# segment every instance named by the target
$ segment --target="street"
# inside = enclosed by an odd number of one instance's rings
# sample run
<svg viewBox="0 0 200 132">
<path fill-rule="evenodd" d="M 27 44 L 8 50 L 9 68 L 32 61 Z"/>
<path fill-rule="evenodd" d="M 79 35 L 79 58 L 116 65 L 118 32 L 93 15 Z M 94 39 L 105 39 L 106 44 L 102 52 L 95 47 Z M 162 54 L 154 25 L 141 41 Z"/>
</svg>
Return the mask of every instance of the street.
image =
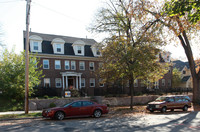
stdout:
<svg viewBox="0 0 200 132">
<path fill-rule="evenodd" d="M 106 115 L 98 119 L 94 118 L 81 118 L 65 119 L 61 121 L 40 118 L 36 119 L 11 120 L 0 121 L 0 131 L 3 132 L 5 131 L 20 132 L 26 131 L 31 132 L 49 132 L 53 131 L 62 132 L 77 132 L 81 131 L 86 132 L 100 132 L 104 131 L 123 132 L 131 132 L 135 131 L 140 132 L 146 131 L 147 132 L 158 132 L 162 131 L 167 132 L 188 132 L 193 131 L 195 132 L 200 131 L 200 119 L 199 121 L 200 113 L 198 112 L 183 112 L 177 111 L 179 112 L 168 112 L 165 114 L 160 113 L 146 114 L 140 114 L 135 115 L 131 114 L 120 116 L 110 116 Z"/>
</svg>

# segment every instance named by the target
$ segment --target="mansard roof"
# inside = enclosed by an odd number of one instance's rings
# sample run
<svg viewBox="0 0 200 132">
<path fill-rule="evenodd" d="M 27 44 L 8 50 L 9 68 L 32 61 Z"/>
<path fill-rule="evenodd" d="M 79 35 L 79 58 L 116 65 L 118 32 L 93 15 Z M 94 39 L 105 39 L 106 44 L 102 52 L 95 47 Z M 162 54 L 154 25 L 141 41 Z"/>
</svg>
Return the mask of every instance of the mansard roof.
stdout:
<svg viewBox="0 0 200 132">
<path fill-rule="evenodd" d="M 74 42 L 83 41 L 85 43 L 85 47 L 84 49 L 85 55 L 83 56 L 90 57 L 94 57 L 93 53 L 90 47 L 95 44 L 97 43 L 94 39 L 90 39 L 74 37 L 66 36 L 57 35 L 47 34 L 32 32 L 31 33 L 30 31 L 29 36 L 35 35 L 41 37 L 43 41 L 42 42 L 42 53 L 37 53 L 40 54 L 54 54 L 52 44 L 51 44 L 54 39 L 58 39 L 58 38 L 65 41 L 64 46 L 64 55 L 75 55 L 72 45 Z M 25 48 L 25 44 L 26 40 L 25 42 L 26 31 L 23 32 L 24 40 L 24 50 Z"/>
</svg>

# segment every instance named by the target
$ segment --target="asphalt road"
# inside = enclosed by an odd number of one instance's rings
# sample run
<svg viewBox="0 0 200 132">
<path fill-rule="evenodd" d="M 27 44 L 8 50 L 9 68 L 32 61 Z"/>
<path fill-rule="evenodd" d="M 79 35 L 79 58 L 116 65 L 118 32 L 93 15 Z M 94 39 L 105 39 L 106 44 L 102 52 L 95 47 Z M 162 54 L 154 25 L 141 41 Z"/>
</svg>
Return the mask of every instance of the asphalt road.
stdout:
<svg viewBox="0 0 200 132">
<path fill-rule="evenodd" d="M 158 113 L 143 115 L 136 115 L 128 114 L 130 115 L 115 117 L 117 116 L 104 116 L 98 119 L 92 118 L 83 118 L 65 119 L 61 121 L 52 120 L 48 119 L 32 119 L 16 120 L 12 120 L 0 121 L 0 132 L 9 132 L 7 131 L 16 132 L 71 132 L 104 132 L 102 131 L 121 132 L 158 132 L 200 132 L 200 122 L 199 118 L 200 116 L 200 112 L 174 112 L 172 113 L 168 112 L 165 114 Z"/>
</svg>

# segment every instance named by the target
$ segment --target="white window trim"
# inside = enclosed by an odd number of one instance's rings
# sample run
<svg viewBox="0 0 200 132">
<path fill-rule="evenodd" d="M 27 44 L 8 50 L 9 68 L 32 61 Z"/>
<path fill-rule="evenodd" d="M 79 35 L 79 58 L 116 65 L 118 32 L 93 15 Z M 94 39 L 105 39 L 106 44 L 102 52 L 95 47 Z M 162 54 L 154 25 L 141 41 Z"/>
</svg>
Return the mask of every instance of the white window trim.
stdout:
<svg viewBox="0 0 200 132">
<path fill-rule="evenodd" d="M 95 71 L 95 67 L 94 62 L 89 62 L 89 70 L 91 71 Z M 93 64 L 93 69 L 90 69 L 90 64 Z"/>
<path fill-rule="evenodd" d="M 56 88 L 61 88 L 62 86 L 62 79 L 60 78 L 55 78 L 55 84 Z M 57 86 L 57 81 L 60 80 L 60 86 Z"/>
<path fill-rule="evenodd" d="M 71 66 L 71 70 L 76 70 L 76 61 L 71 61 Z M 74 65 L 75 69 L 72 69 L 72 65 L 73 63 L 72 62 L 74 62 Z"/>
<path fill-rule="evenodd" d="M 159 81 L 155 81 L 154 84 L 155 84 L 154 88 L 157 89 L 159 89 Z"/>
<path fill-rule="evenodd" d="M 138 87 L 138 79 L 135 79 L 134 82 L 134 87 Z"/>
<path fill-rule="evenodd" d="M 85 86 L 85 78 L 81 78 L 81 87 L 86 87 Z M 84 81 L 83 85 L 84 83 L 84 86 L 82 86 L 82 81 L 83 83 Z"/>
<path fill-rule="evenodd" d="M 95 87 L 95 78 L 90 78 L 90 87 Z M 91 86 L 91 83 L 94 83 L 94 86 Z M 92 82 L 93 79 L 94 82 Z"/>
<path fill-rule="evenodd" d="M 70 65 L 70 61 L 69 60 L 65 60 L 65 65 L 64 66 L 65 68 L 64 69 L 66 70 L 70 70 Z M 69 68 L 67 69 L 66 68 L 66 62 L 68 62 L 68 66 Z"/>
<path fill-rule="evenodd" d="M 60 53 L 62 52 L 62 44 L 55 44 L 56 48 L 56 53 Z M 58 50 L 60 47 L 60 52 Z M 60 46 L 59 48 L 57 47 Z"/>
<path fill-rule="evenodd" d="M 79 70 L 85 70 L 85 62 L 84 61 L 80 61 L 79 64 Z M 81 69 L 81 63 L 83 63 L 83 69 Z"/>
<path fill-rule="evenodd" d="M 51 83 L 50 78 L 44 78 L 44 88 L 45 86 L 45 80 L 48 79 L 49 79 L 49 87 L 51 87 Z"/>
<path fill-rule="evenodd" d="M 162 79 L 162 86 L 165 86 L 165 79 Z"/>
<path fill-rule="evenodd" d="M 59 38 L 54 38 L 56 39 L 53 39 L 51 43 L 53 47 L 54 54 L 64 54 L 64 47 L 65 41 L 63 39 Z M 57 52 L 57 44 L 60 44 L 61 46 L 61 52 Z"/>
<path fill-rule="evenodd" d="M 85 47 L 85 42 L 81 40 L 78 40 L 76 41 L 72 44 L 75 55 L 79 55 L 83 56 L 85 55 L 84 51 L 85 53 L 84 47 L 85 49 L 84 45 Z M 81 48 L 81 53 L 78 53 L 78 46 L 82 47 Z"/>
<path fill-rule="evenodd" d="M 42 52 L 42 46 L 41 45 L 42 41 L 32 40 L 30 40 L 30 48 L 31 52 Z M 34 42 L 37 42 L 38 44 L 38 50 L 34 50 Z"/>
<path fill-rule="evenodd" d="M 43 59 L 43 69 L 50 69 L 50 64 L 48 59 Z M 45 61 L 48 60 L 48 68 L 45 68 L 44 65 L 44 61 Z"/>
<path fill-rule="evenodd" d="M 60 70 L 61 68 L 61 61 L 59 60 L 55 60 L 55 68 L 56 70 Z M 56 61 L 59 62 L 60 68 L 56 68 Z"/>
</svg>

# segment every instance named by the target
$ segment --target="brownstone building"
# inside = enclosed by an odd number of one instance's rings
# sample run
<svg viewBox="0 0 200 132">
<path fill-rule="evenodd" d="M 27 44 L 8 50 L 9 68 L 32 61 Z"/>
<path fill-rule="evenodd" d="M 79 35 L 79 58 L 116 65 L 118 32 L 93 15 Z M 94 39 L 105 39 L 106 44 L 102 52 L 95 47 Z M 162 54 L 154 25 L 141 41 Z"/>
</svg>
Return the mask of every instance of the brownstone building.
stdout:
<svg viewBox="0 0 200 132">
<path fill-rule="evenodd" d="M 111 94 L 115 93 L 122 94 L 129 94 L 129 90 L 130 88 L 126 85 L 115 84 L 111 87 L 105 84 L 101 83 L 101 78 L 98 78 L 95 71 L 97 71 L 100 65 L 102 64 L 99 58 L 101 54 L 99 50 L 102 47 L 99 47 L 94 39 L 80 38 L 64 36 L 56 35 L 45 34 L 30 32 L 30 46 L 29 51 L 30 49 L 31 54 L 36 54 L 39 59 L 38 66 L 42 66 L 38 68 L 42 70 L 45 77 L 41 79 L 41 83 L 37 87 L 41 89 L 45 89 L 46 93 L 50 92 L 50 89 L 53 89 L 53 94 L 58 96 L 63 95 L 63 91 L 67 89 L 76 89 L 82 92 L 82 94 L 90 96 L 97 95 Z M 172 68 L 171 66 L 168 73 L 160 80 L 156 82 L 153 87 L 146 86 L 141 83 L 141 80 L 135 80 L 134 86 L 135 92 L 143 92 L 147 90 L 153 90 L 157 89 L 164 90 L 171 88 Z M 162 63 L 170 62 L 170 52 L 166 52 L 159 56 L 161 64 Z M 24 33 L 24 43 L 25 41 L 25 31 Z"/>
</svg>

